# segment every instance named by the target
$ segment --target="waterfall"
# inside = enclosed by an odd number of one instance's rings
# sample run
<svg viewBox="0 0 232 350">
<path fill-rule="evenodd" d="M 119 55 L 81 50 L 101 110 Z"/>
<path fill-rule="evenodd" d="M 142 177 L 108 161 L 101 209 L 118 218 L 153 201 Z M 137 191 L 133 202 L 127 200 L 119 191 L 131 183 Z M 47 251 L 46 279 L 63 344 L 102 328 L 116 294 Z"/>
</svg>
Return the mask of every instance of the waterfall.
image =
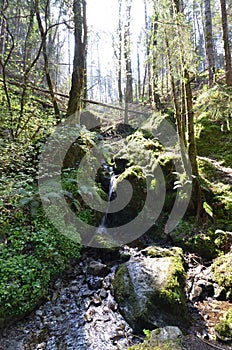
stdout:
<svg viewBox="0 0 232 350">
<path fill-rule="evenodd" d="M 110 206 L 110 202 L 114 193 L 116 183 L 117 175 L 114 174 L 113 169 L 113 168 L 106 165 L 103 166 L 105 167 L 107 166 L 109 170 L 110 180 L 108 194 L 108 202 L 105 214 L 102 219 L 101 223 L 96 232 L 102 234 L 107 232 L 107 219 L 109 211 Z"/>
</svg>

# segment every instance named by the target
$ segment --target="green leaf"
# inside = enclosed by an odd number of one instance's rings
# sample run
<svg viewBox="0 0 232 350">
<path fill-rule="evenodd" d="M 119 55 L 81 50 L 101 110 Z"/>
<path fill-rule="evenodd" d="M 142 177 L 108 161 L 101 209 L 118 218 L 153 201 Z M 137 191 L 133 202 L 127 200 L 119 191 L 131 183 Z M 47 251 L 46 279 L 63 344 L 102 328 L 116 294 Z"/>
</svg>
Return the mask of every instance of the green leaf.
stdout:
<svg viewBox="0 0 232 350">
<path fill-rule="evenodd" d="M 203 205 L 203 207 L 208 215 L 211 217 L 213 217 L 213 210 L 211 206 L 206 202 L 204 202 Z"/>
</svg>

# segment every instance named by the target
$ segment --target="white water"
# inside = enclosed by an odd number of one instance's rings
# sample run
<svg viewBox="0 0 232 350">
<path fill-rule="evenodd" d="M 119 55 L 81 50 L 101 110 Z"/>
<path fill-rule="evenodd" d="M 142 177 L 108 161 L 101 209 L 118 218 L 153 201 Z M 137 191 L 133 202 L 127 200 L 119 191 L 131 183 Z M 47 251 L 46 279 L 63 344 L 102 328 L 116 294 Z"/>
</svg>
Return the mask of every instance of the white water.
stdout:
<svg viewBox="0 0 232 350">
<path fill-rule="evenodd" d="M 103 234 L 107 232 L 106 221 L 107 223 L 107 218 L 109 211 L 110 203 L 112 195 L 115 190 L 116 180 L 116 176 L 112 171 L 111 175 L 109 187 L 108 198 L 108 203 L 107 208 L 105 214 L 102 219 L 101 223 L 97 230 L 98 235 L 99 234 Z"/>
</svg>

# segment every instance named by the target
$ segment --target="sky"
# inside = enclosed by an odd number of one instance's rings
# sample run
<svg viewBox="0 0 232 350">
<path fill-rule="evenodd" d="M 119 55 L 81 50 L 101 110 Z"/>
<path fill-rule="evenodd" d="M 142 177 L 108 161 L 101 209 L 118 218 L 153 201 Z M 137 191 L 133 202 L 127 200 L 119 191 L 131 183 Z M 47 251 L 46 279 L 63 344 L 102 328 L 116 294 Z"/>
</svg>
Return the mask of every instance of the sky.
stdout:
<svg viewBox="0 0 232 350">
<path fill-rule="evenodd" d="M 88 65 L 87 69 L 89 74 L 91 70 L 96 72 L 100 65 L 101 74 L 103 78 L 111 76 L 111 80 L 114 81 L 114 85 L 116 85 L 116 60 L 114 55 L 112 35 L 116 37 L 116 33 L 118 26 L 118 0 L 86 0 L 87 4 L 87 15 L 88 37 L 88 57 L 87 55 Z M 141 30 L 144 26 L 145 19 L 144 12 L 144 0 L 132 0 L 131 15 L 131 36 L 133 61 L 136 62 L 137 50 L 137 43 Z M 73 59 L 74 45 L 74 39 L 71 34 L 70 40 L 71 44 L 70 56 L 68 50 L 65 51 L 64 61 L 72 63 Z M 95 99 L 99 98 L 98 88 L 97 85 L 94 89 Z M 89 85 L 92 86 L 94 82 L 89 81 Z"/>
<path fill-rule="evenodd" d="M 109 71 L 112 70 L 112 74 L 116 74 L 115 58 L 114 56 L 112 35 L 115 35 L 118 27 L 118 0 L 87 0 L 87 24 L 90 35 L 89 40 L 89 58 L 88 56 L 89 63 L 94 69 L 100 64 L 101 72 L 102 76 L 109 75 Z M 145 21 L 144 14 L 144 0 L 132 0 L 131 17 L 131 30 L 132 50 L 136 56 L 137 54 L 136 49 L 138 38 Z"/>
<path fill-rule="evenodd" d="M 88 25 L 93 27 L 97 30 L 110 31 L 114 30 L 117 26 L 118 20 L 118 0 L 87 0 L 87 7 Z M 139 33 L 140 27 L 144 22 L 144 0 L 132 0 L 132 15 L 131 30 L 135 35 Z"/>
</svg>

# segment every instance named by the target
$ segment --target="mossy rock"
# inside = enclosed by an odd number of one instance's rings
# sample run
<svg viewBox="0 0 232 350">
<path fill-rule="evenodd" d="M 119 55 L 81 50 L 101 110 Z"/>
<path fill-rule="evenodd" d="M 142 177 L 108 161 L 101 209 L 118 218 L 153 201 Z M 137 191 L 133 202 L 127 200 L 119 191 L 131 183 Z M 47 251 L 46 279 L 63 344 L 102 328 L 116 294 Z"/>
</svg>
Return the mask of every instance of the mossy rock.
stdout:
<svg viewBox="0 0 232 350">
<path fill-rule="evenodd" d="M 141 167 L 148 172 L 152 172 L 156 168 L 157 160 L 161 152 L 164 152 L 164 149 L 157 139 L 154 136 L 153 139 L 144 137 L 143 131 L 137 131 L 132 134 L 126 138 L 122 148 L 115 154 L 114 159 L 115 163 L 117 163 L 117 159 L 127 160 L 127 167 L 134 165 Z"/>
<path fill-rule="evenodd" d="M 232 300 L 232 252 L 229 253 L 221 256 L 217 258 L 211 266 L 211 269 L 213 273 L 215 281 L 221 286 L 225 288 L 227 297 L 230 300 Z"/>
<path fill-rule="evenodd" d="M 191 253 L 194 253 L 202 257 L 204 261 L 210 261 L 216 258 L 224 252 L 226 252 L 226 246 L 229 246 L 231 236 L 229 232 L 221 230 L 216 230 L 213 228 L 208 228 L 196 227 L 194 224 L 195 217 L 189 217 L 188 220 L 182 220 L 177 227 L 171 234 L 171 237 L 174 243 L 186 249 Z"/>
<path fill-rule="evenodd" d="M 172 256 L 172 253 L 167 252 L 166 256 L 158 258 L 145 257 L 140 260 L 126 262 L 120 266 L 116 274 L 113 284 L 115 291 L 115 296 L 122 314 L 135 331 L 140 331 L 146 328 L 150 329 L 158 327 L 163 327 L 168 325 L 181 326 L 188 324 L 188 319 L 185 292 L 184 291 L 186 274 L 183 266 L 182 259 L 178 256 Z"/>
<path fill-rule="evenodd" d="M 231 345 L 232 345 L 232 308 L 230 308 L 223 316 L 220 321 L 215 327 L 215 329 L 217 337 L 221 340 L 226 341 Z"/>
<path fill-rule="evenodd" d="M 183 250 L 179 247 L 164 248 L 159 247 L 154 245 L 155 246 L 150 246 L 144 249 L 143 252 L 144 253 L 149 256 L 155 258 L 170 257 L 174 257 L 182 260 L 183 263 L 184 259 Z"/>
<path fill-rule="evenodd" d="M 132 220 L 140 213 L 144 205 L 146 199 L 147 187 L 146 178 L 141 167 L 136 166 L 132 166 L 127 169 L 117 178 L 115 192 L 116 190 L 117 197 L 119 193 L 120 202 L 123 209 L 115 213 L 107 215 L 108 220 L 107 225 L 111 227 L 123 225 Z M 124 182 L 125 180 L 129 182 L 131 186 L 125 185 L 124 187 Z"/>
<path fill-rule="evenodd" d="M 99 130 L 100 126 L 100 118 L 93 113 L 93 112 L 86 110 L 82 112 L 81 111 L 80 120 L 80 125 L 85 126 L 88 130 L 92 130 L 98 128 Z"/>
<path fill-rule="evenodd" d="M 131 347 L 127 350 L 180 350 L 182 349 L 181 345 L 182 337 L 182 333 L 181 331 L 178 327 L 168 326 L 163 328 L 158 328 L 150 332 L 148 331 L 145 332 L 147 336 L 144 342 L 140 344 Z"/>
</svg>

